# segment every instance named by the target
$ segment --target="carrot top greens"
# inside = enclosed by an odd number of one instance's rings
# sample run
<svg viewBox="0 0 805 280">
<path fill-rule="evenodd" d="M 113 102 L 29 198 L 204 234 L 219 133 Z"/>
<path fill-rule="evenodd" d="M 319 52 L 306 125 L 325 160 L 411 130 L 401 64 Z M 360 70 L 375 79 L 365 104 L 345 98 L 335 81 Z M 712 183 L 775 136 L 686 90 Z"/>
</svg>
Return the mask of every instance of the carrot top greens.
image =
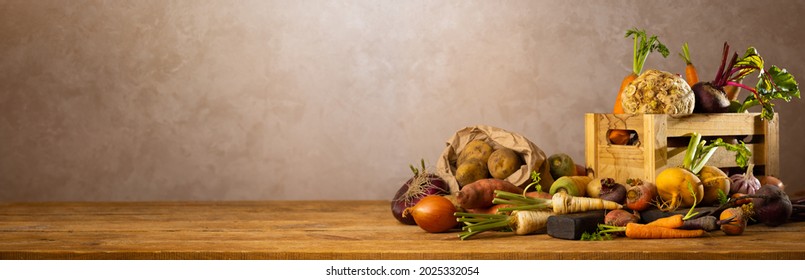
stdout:
<svg viewBox="0 0 805 280">
<path fill-rule="evenodd" d="M 667 47 L 659 41 L 656 35 L 650 37 L 642 30 L 635 28 L 627 31 L 625 37 L 628 38 L 634 35 L 633 66 L 633 70 L 634 74 L 639 75 L 642 71 L 644 65 L 649 54 L 654 51 L 657 51 L 663 55 L 663 57 L 667 57 L 670 53 Z"/>
</svg>

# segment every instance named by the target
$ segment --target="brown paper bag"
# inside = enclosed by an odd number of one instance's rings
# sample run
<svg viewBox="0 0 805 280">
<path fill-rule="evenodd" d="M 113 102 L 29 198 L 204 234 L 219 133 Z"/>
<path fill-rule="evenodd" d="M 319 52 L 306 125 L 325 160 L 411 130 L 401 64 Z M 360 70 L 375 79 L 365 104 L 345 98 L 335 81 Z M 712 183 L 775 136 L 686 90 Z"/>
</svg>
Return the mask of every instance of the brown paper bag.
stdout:
<svg viewBox="0 0 805 280">
<path fill-rule="evenodd" d="M 448 183 L 451 193 L 457 193 L 459 189 L 458 183 L 455 177 L 456 163 L 459 154 L 470 141 L 477 140 L 483 140 L 489 144 L 495 149 L 501 147 L 505 147 L 511 149 L 520 155 L 523 159 L 524 163 L 521 168 L 505 179 L 516 186 L 523 188 L 532 182 L 531 177 L 531 172 L 535 170 L 540 174 L 540 184 L 543 190 L 547 190 L 554 181 L 549 172 L 549 167 L 546 154 L 533 143 L 521 135 L 516 133 L 510 132 L 500 128 L 482 125 L 478 125 L 464 128 L 456 132 L 446 143 L 446 147 L 437 162 L 437 174 Z"/>
</svg>

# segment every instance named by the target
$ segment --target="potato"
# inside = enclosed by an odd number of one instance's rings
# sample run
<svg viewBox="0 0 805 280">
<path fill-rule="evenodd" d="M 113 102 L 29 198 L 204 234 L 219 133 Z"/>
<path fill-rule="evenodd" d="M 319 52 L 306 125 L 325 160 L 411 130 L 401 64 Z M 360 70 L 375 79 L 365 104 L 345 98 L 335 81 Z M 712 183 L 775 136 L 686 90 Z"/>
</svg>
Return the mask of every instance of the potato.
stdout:
<svg viewBox="0 0 805 280">
<path fill-rule="evenodd" d="M 493 178 L 500 179 L 504 179 L 506 178 L 521 168 L 523 161 L 519 155 L 511 149 L 503 147 L 496 150 L 491 154 L 487 162 L 489 172 Z"/>
<path fill-rule="evenodd" d="M 456 179 L 460 187 L 467 185 L 481 179 L 490 178 L 486 162 L 482 161 L 479 159 L 468 159 L 456 168 Z"/>
<path fill-rule="evenodd" d="M 487 162 L 490 156 L 493 152 L 493 147 L 487 143 L 482 140 L 472 140 L 467 144 L 459 154 L 457 161 L 456 166 L 459 166 L 466 161 L 470 159 L 478 159 L 485 163 Z"/>
</svg>

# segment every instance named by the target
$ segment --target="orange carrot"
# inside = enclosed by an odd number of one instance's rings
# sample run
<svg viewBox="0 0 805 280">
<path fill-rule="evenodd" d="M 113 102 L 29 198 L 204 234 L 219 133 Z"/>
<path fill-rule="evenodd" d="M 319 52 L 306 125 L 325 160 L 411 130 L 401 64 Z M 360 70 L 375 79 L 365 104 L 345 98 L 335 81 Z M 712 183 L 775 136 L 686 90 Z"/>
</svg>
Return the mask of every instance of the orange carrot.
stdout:
<svg viewBox="0 0 805 280">
<path fill-rule="evenodd" d="M 687 83 L 691 86 L 699 82 L 699 81 L 696 69 L 692 63 L 689 52 L 688 45 L 687 43 L 684 43 L 682 47 L 683 52 L 679 54 L 683 59 L 686 63 L 685 72 Z"/>
<path fill-rule="evenodd" d="M 700 237 L 704 235 L 705 231 L 700 229 L 692 230 L 675 229 L 632 223 L 627 224 L 625 232 L 627 237 L 637 239 L 658 239 L 681 238 L 685 238 Z"/>
<path fill-rule="evenodd" d="M 687 83 L 690 85 L 688 86 L 692 86 L 697 83 L 698 83 L 698 78 L 695 66 L 692 64 L 686 64 L 685 71 Z"/>
<path fill-rule="evenodd" d="M 670 216 L 661 218 L 653 221 L 647 224 L 647 225 L 651 226 L 655 226 L 673 229 L 679 228 L 679 227 L 683 226 L 684 221 L 683 219 L 683 215 L 679 214 L 678 214 Z"/>
<path fill-rule="evenodd" d="M 626 76 L 623 80 L 617 95 L 615 103 L 613 109 L 613 113 L 618 114 L 625 114 L 624 110 L 622 106 L 622 101 L 623 93 L 627 86 L 639 76 L 636 72 L 632 72 Z"/>
<path fill-rule="evenodd" d="M 738 95 L 741 89 L 740 87 L 731 85 L 726 85 L 723 89 L 728 99 L 732 101 L 736 101 L 738 99 Z M 737 81 L 739 84 L 742 80 L 742 79 Z"/>
<path fill-rule="evenodd" d="M 609 138 L 610 143 L 617 145 L 627 145 L 631 139 L 630 131 L 626 130 L 611 130 L 608 135 L 608 140 Z"/>
</svg>

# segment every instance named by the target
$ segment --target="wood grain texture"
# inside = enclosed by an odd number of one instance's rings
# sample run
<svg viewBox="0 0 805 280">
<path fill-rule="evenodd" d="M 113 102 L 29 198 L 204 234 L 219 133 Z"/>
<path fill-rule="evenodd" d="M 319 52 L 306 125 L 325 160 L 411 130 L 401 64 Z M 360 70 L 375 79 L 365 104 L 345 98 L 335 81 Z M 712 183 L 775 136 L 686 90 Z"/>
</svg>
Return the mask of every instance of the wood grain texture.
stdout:
<svg viewBox="0 0 805 280">
<path fill-rule="evenodd" d="M 514 236 L 510 233 L 498 232 L 478 235 L 475 239 L 460 241 L 455 233 L 429 234 L 414 226 L 402 225 L 391 217 L 388 201 L 267 201 L 263 202 L 156 202 L 8 203 L 0 204 L 0 259 L 311 259 L 627 259 L 805 259 L 805 223 L 790 223 L 774 228 L 758 225 L 750 226 L 743 236 L 726 236 L 718 232 L 702 238 L 679 240 L 630 240 L 625 238 L 601 242 L 587 242 L 555 239 L 546 235 Z"/>
</svg>

